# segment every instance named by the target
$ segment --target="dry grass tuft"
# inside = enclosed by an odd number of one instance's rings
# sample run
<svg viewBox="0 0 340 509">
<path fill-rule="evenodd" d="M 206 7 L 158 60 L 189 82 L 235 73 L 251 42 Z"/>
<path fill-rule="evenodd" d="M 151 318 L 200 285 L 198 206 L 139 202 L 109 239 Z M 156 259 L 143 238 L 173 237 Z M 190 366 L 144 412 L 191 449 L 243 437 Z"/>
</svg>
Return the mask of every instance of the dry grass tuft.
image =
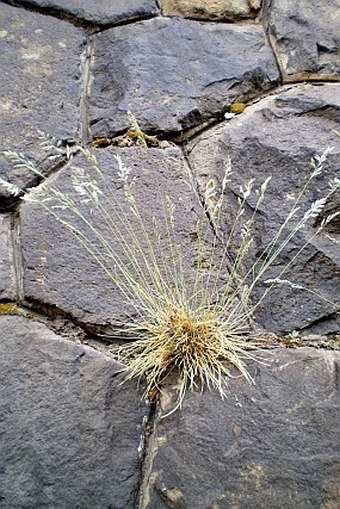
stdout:
<svg viewBox="0 0 340 509">
<path fill-rule="evenodd" d="M 202 220 L 197 223 L 198 244 L 195 275 L 188 282 L 185 268 L 185 256 L 176 240 L 176 209 L 168 196 L 164 202 L 164 217 L 153 217 L 151 234 L 136 200 L 136 182 L 120 157 L 116 155 L 117 180 L 123 188 L 124 198 L 117 198 L 116 189 L 103 174 L 95 157 L 89 150 L 79 147 L 74 148 L 83 155 L 92 168 L 91 173 L 72 165 L 72 149 L 63 147 L 56 139 L 43 137 L 44 147 L 53 153 L 52 158 L 65 158 L 71 166 L 74 196 L 70 197 L 51 184 L 23 154 L 7 151 L 6 156 L 18 167 L 28 168 L 44 180 L 39 187 L 27 191 L 15 190 L 17 194 L 24 193 L 23 199 L 37 203 L 72 233 L 109 277 L 126 302 L 134 311 L 130 323 L 124 324 L 123 331 L 132 341 L 119 348 L 119 358 L 127 364 L 126 379 L 137 378 L 146 380 L 145 397 L 156 398 L 170 374 L 177 375 L 177 400 L 172 412 L 181 406 L 187 390 L 207 387 L 218 391 L 223 398 L 226 394 L 227 382 L 234 368 L 250 383 L 254 382 L 246 367 L 246 359 L 254 359 L 261 363 L 256 351 L 266 338 L 255 329 L 252 318 L 256 309 L 274 285 L 284 282 L 283 275 L 304 247 L 294 257 L 275 280 L 267 280 L 267 289 L 255 303 L 252 298 L 253 291 L 292 238 L 319 215 L 330 197 L 340 186 L 340 181 L 335 179 L 330 183 L 328 195 L 314 202 L 307 210 L 301 210 L 301 199 L 311 181 L 320 175 L 330 149 L 312 159 L 309 179 L 296 199 L 289 214 L 270 243 L 250 269 L 244 273 L 241 269 L 253 243 L 253 232 L 259 206 L 263 203 L 270 177 L 256 189 L 253 179 L 241 191 L 239 207 L 227 239 L 220 235 L 220 218 L 225 192 L 231 177 L 231 166 L 228 160 L 220 189 L 212 179 L 207 182 L 202 202 L 202 217 L 208 217 L 215 226 L 213 243 L 209 245 L 202 231 Z M 99 214 L 101 222 L 110 233 L 109 240 L 93 226 L 91 218 L 94 213 Z M 245 220 L 246 199 L 252 194 L 255 200 L 253 215 Z M 340 214 L 336 213 L 324 218 L 312 235 L 317 236 L 327 224 Z M 165 262 L 159 256 L 162 241 L 171 258 Z M 103 205 L 103 195 L 110 197 L 111 209 Z M 165 240 L 161 240 L 160 222 L 167 233 Z M 237 245 L 237 252 L 231 256 L 231 245 Z M 128 262 L 122 262 L 122 253 Z"/>
<path fill-rule="evenodd" d="M 197 308 L 191 309 L 171 302 L 151 320 L 132 325 L 131 330 L 135 330 L 140 339 L 122 348 L 120 354 L 130 367 L 128 379 L 145 376 L 146 380 L 146 395 L 153 398 L 160 392 L 163 385 L 171 374 L 175 371 L 177 378 L 177 386 L 178 396 L 177 403 L 173 411 L 181 405 L 187 389 L 191 390 L 198 387 L 206 387 L 217 390 L 223 398 L 226 394 L 227 380 L 231 375 L 230 366 L 234 366 L 251 384 L 253 381 L 245 366 L 243 359 L 255 357 L 250 352 L 256 350 L 259 344 L 248 325 L 235 320 L 230 323 L 224 314 L 224 310 L 217 310 L 215 306 L 210 308 L 203 305 Z"/>
</svg>

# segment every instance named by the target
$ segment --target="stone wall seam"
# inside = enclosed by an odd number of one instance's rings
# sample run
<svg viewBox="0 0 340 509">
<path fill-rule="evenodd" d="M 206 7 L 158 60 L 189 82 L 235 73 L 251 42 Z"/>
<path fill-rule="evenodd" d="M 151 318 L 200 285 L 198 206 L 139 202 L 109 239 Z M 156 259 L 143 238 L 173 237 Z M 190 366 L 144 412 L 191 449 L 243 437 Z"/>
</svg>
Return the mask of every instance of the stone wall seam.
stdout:
<svg viewBox="0 0 340 509">
<path fill-rule="evenodd" d="M 13 266 L 15 283 L 16 299 L 19 304 L 23 302 L 24 298 L 23 271 L 24 273 L 23 264 L 23 256 L 20 237 L 20 220 L 19 211 L 15 210 L 12 214 L 11 219 L 11 238 L 12 246 Z"/>
<path fill-rule="evenodd" d="M 139 483 L 137 488 L 135 501 L 134 504 L 134 509 L 147 509 L 145 502 L 147 498 L 149 480 L 152 470 L 155 451 L 154 443 L 155 437 L 156 416 L 159 411 L 157 401 L 149 403 L 149 410 L 142 432 L 140 446 L 140 462 Z"/>
<path fill-rule="evenodd" d="M 80 131 L 81 141 L 83 145 L 87 145 L 91 139 L 90 132 L 89 121 L 88 100 L 91 77 L 90 71 L 91 61 L 93 54 L 94 46 L 95 42 L 94 39 L 95 35 L 87 35 L 87 41 L 86 46 L 83 53 L 81 57 L 81 80 L 80 103 Z"/>
</svg>

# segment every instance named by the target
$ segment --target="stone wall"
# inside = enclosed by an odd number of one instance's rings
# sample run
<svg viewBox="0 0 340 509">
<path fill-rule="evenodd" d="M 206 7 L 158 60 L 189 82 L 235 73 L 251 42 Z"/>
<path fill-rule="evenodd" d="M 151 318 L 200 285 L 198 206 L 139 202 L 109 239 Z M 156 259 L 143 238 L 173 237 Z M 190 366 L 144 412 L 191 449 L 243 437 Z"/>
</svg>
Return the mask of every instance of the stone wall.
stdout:
<svg viewBox="0 0 340 509">
<path fill-rule="evenodd" d="M 34 204 L 24 203 L 0 183 L 0 507 L 5 509 L 38 508 L 163 509 L 337 508 L 340 504 L 339 378 L 340 218 L 313 240 L 291 266 L 286 276 L 298 285 L 276 288 L 257 311 L 256 319 L 263 328 L 280 336 L 274 349 L 264 352 L 266 363 L 249 365 L 257 385 L 251 387 L 239 378 L 230 380 L 228 397 L 223 401 L 211 391 L 189 393 L 182 410 L 165 419 L 160 418 L 169 408 L 173 387 L 166 388 L 157 404 L 142 401 L 142 388 L 132 382 L 122 385 L 121 367 L 112 354 L 110 343 L 100 338 L 128 315 L 112 284 L 64 230 Z M 340 131 L 340 0 L 110 0 L 4 0 L 0 2 L 0 151 L 13 150 L 25 153 L 66 190 L 71 186 L 68 168 L 47 158 L 40 146 L 37 133 L 39 129 L 68 143 L 92 147 L 105 173 L 111 171 L 113 156 L 118 153 L 140 176 L 143 205 L 146 215 L 153 206 L 153 197 L 160 189 L 173 200 L 181 217 L 181 242 L 189 256 L 195 246 L 195 223 L 205 182 L 211 177 L 221 182 L 226 157 L 232 158 L 234 180 L 227 189 L 222 218 L 226 231 L 238 189 L 252 177 L 261 181 L 272 175 L 265 208 L 257 217 L 256 243 L 259 250 L 282 222 L 308 173 L 310 157 L 333 145 L 324 174 L 304 198 L 306 207 L 325 192 L 330 178 L 339 177 Z M 133 112 L 143 130 L 160 141 L 148 151 L 135 144 L 122 143 L 129 126 L 127 111 Z M 28 170 L 15 170 L 0 156 L 0 178 L 25 190 L 39 183 Z M 303 239 L 299 237 L 272 269 L 271 278 L 300 249 Z M 327 204 L 327 211 L 339 211 L 339 195 Z M 294 342 L 285 339 L 294 329 L 302 332 Z"/>
</svg>

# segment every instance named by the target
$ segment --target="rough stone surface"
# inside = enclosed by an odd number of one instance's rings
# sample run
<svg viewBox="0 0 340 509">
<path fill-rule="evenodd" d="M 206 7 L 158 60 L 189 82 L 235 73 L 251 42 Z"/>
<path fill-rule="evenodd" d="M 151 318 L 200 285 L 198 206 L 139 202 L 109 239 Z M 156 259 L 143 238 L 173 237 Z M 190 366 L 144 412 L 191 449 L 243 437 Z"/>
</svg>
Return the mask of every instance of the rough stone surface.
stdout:
<svg viewBox="0 0 340 509">
<path fill-rule="evenodd" d="M 261 0 L 160 0 L 163 15 L 177 15 L 189 18 L 198 19 L 233 21 L 238 19 L 255 17 L 260 8 Z"/>
<path fill-rule="evenodd" d="M 21 5 L 34 6 L 48 10 L 55 14 L 65 14 L 94 24 L 101 25 L 113 24 L 119 22 L 152 15 L 156 13 L 157 9 L 155 0 L 97 0 L 94 2 L 91 0 L 20 0 Z"/>
<path fill-rule="evenodd" d="M 12 169 L 1 155 L 2 150 L 18 150 L 38 162 L 51 184 L 56 183 L 81 202 L 72 185 L 69 166 L 54 162 L 41 150 L 37 138 L 38 128 L 64 141 L 90 143 L 105 174 L 111 176 L 118 170 L 113 156 L 118 152 L 137 178 L 137 196 L 148 233 L 153 232 L 155 214 L 160 228 L 156 257 L 168 267 L 172 257 L 161 202 L 168 195 L 174 204 L 180 250 L 185 255 L 185 282 L 190 281 L 197 264 L 198 247 L 196 223 L 203 211 L 198 199 L 209 179 L 221 181 L 227 156 L 232 157 L 233 169 L 221 216 L 224 233 L 229 231 L 241 187 L 254 177 L 258 183 L 273 174 L 266 201 L 257 213 L 254 243 L 247 264 L 260 254 L 286 214 L 309 172 L 308 160 L 331 144 L 335 147 L 324 167 L 324 173 L 308 191 L 302 205 L 306 206 L 326 192 L 328 178 L 339 177 L 340 143 L 340 84 L 324 83 L 339 80 L 339 0 L 195 0 L 0 0 L 0 330 L 0 509 L 12 509 L 338 509 L 340 505 L 339 352 L 329 350 L 339 345 L 340 318 L 333 305 L 340 305 L 340 228 L 339 217 L 317 238 L 313 239 L 283 277 L 293 284 L 274 288 L 257 312 L 256 320 L 270 331 L 281 333 L 276 343 L 303 348 L 266 350 L 267 364 L 248 364 L 257 385 L 249 387 L 240 376 L 229 381 L 229 396 L 224 401 L 209 391 L 188 394 L 181 410 L 161 420 L 175 398 L 171 384 L 163 387 L 160 402 L 150 408 L 142 403 L 136 382 L 122 385 L 121 365 L 107 355 L 120 332 L 135 311 L 75 238 L 40 207 L 14 197 L 8 182 L 26 189 L 39 183 L 29 171 Z M 309 232 L 313 232 L 325 214 L 340 211 L 340 195 L 336 195 L 311 227 L 302 230 L 266 276 L 276 277 L 285 263 L 298 252 Z M 122 183 L 111 178 L 115 204 L 101 196 L 103 207 L 116 222 L 125 212 Z M 160 137 L 151 150 L 138 147 L 126 115 L 130 110 L 146 133 Z M 110 243 L 114 237 L 93 210 L 91 220 Z M 128 263 L 121 239 L 111 243 L 125 267 Z M 244 218 L 250 216 L 255 203 L 249 197 Z M 145 248 L 145 231 L 132 219 Z M 137 255 L 142 274 L 148 274 L 143 258 Z M 204 222 L 210 247 L 212 228 Z M 212 269 L 203 258 L 200 271 Z M 65 210 L 55 209 L 65 219 L 71 219 Z M 75 164 L 87 166 L 78 153 Z M 283 81 L 301 83 L 279 88 Z M 168 143 L 174 135 L 181 148 Z M 329 302 L 306 290 L 321 292 Z M 109 340 L 97 334 L 114 332 Z M 259 286 L 253 299 L 260 297 L 263 287 Z M 80 340 L 95 347 L 98 351 L 81 345 Z M 299 328 L 302 334 L 285 334 Z"/>
<path fill-rule="evenodd" d="M 293 509 L 338 508 L 340 500 L 340 440 L 339 415 L 340 393 L 339 380 L 340 352 L 335 352 L 304 348 L 294 351 L 278 349 L 272 352 L 270 366 L 253 366 L 256 385 L 251 387 L 241 378 L 230 380 L 228 397 L 222 402 L 217 394 L 208 392 L 188 394 L 183 410 L 156 422 L 153 441 L 150 447 L 150 456 L 153 460 L 148 479 L 149 483 L 144 495 L 144 509 L 168 509 L 178 508 L 212 509 L 257 508 L 269 509 L 278 508 Z"/>
<path fill-rule="evenodd" d="M 340 62 L 339 58 L 340 44 L 339 26 L 340 22 L 340 0 L 332 0 L 325 2 L 314 0 L 306 2 L 297 2 L 293 0 L 265 0 L 264 20 L 285 81 L 302 79 L 319 76 L 340 78 Z"/>
<path fill-rule="evenodd" d="M 274 84 L 278 78 L 278 70 L 272 53 L 266 41 L 261 27 L 256 25 L 234 26 L 219 24 L 202 24 L 189 20 L 172 18 L 168 19 L 154 19 L 112 29 L 99 34 L 95 41 L 94 60 L 92 67 L 92 82 L 89 100 L 91 129 L 94 137 L 110 136 L 129 127 L 126 114 L 130 109 L 137 118 L 142 128 L 147 130 L 176 132 L 197 125 L 210 118 L 220 117 L 232 100 L 253 97 Z"/>
<path fill-rule="evenodd" d="M 214 134 L 208 133 L 194 142 L 189 158 L 202 187 L 212 175 L 220 182 L 224 171 L 224 163 L 229 155 L 232 160 L 234 174 L 225 201 L 225 229 L 231 222 L 231 215 L 235 209 L 232 205 L 235 201 L 235 196 L 240 195 L 240 185 L 244 186 L 253 176 L 259 184 L 272 175 L 264 206 L 256 216 L 256 248 L 253 255 L 260 254 L 289 213 L 297 193 L 310 172 L 309 161 L 316 154 L 321 154 L 328 145 L 335 146 L 325 166 L 324 175 L 318 178 L 306 193 L 301 205 L 307 207 L 314 201 L 327 193 L 329 179 L 339 176 L 339 162 L 340 146 L 339 139 L 332 130 L 339 128 L 340 84 L 330 84 L 322 86 L 307 85 L 285 90 L 273 97 L 268 97 L 245 110 L 243 114 L 229 121 Z M 339 331 L 340 318 L 334 306 L 309 292 L 286 285 L 273 289 L 258 310 L 257 319 L 269 330 L 278 332 L 304 329 L 321 333 Z M 340 284 L 339 222 L 337 218 L 324 233 L 311 242 L 282 277 L 321 294 L 335 304 L 339 306 Z M 286 263 L 295 255 L 307 236 L 314 231 L 311 227 L 294 239 L 279 260 L 266 275 L 267 279 L 277 277 Z M 339 210 L 339 196 L 326 206 L 333 212 Z M 250 199 L 248 203 L 250 211 L 255 203 Z"/>
<path fill-rule="evenodd" d="M 0 215 L 0 300 L 13 300 L 15 296 L 15 285 L 14 276 L 13 257 L 11 235 L 11 220 L 9 215 Z"/>
<path fill-rule="evenodd" d="M 1 14 L 0 48 L 1 60 L 0 93 L 0 112 L 1 116 L 0 135 L 0 177 L 20 187 L 32 185 L 36 179 L 25 169 L 14 170 L 4 158 L 2 154 L 3 150 L 17 150 L 36 160 L 43 162 L 46 156 L 41 150 L 37 137 L 39 129 L 58 138 L 71 140 L 79 137 L 80 58 L 85 40 L 85 35 L 82 30 L 60 20 L 14 7 L 1 3 Z M 13 200 L 0 192 L 0 208 L 4 209 L 12 204 Z"/>
<path fill-rule="evenodd" d="M 110 509 L 132 509 L 139 479 L 139 460 L 137 451 L 142 430 L 142 419 L 147 409 L 141 405 L 135 386 L 130 384 L 121 386 L 122 376 L 119 372 L 121 366 L 109 358 L 88 347 L 75 344 L 49 331 L 45 326 L 20 317 L 0 317 L 0 395 L 1 399 L 0 420 L 0 504 L 3 509 L 38 507 L 72 507 Z"/>
<path fill-rule="evenodd" d="M 61 225 L 34 204 L 26 203 L 21 210 L 21 235 L 24 263 L 24 292 L 27 299 L 56 306 L 87 325 L 113 325 L 124 319 L 131 310 L 105 273 L 74 237 Z M 114 154 L 120 154 L 125 164 L 133 169 L 133 175 L 138 176 L 135 194 L 142 211 L 143 219 L 149 234 L 155 243 L 152 216 L 158 219 L 162 237 L 164 241 L 164 253 L 160 250 L 161 258 L 159 262 L 162 266 L 170 256 L 163 204 L 168 195 L 176 207 L 176 216 L 178 236 L 177 240 L 184 254 L 188 254 L 188 264 L 194 264 L 194 254 L 196 247 L 196 222 L 200 217 L 199 203 L 194 193 L 187 183 L 189 177 L 181 151 L 177 148 L 161 149 L 146 149 L 139 148 L 121 149 L 112 147 L 94 151 L 101 167 L 109 180 L 118 182 L 117 170 L 114 160 Z M 122 243 L 106 227 L 102 218 L 93 213 L 90 220 L 119 254 L 121 259 L 128 261 L 122 250 Z M 124 217 L 120 208 L 123 204 L 122 186 L 118 183 L 116 190 L 117 203 L 112 205 L 110 193 L 106 192 L 106 196 L 101 197 L 102 203 L 116 221 L 120 221 L 119 217 Z M 70 173 L 66 170 L 61 172 L 57 184 L 62 191 L 73 195 Z M 139 223 L 134 224 L 132 216 L 125 210 L 127 220 L 133 225 L 139 240 L 144 246 L 145 251 L 149 252 L 142 229 Z M 83 166 L 85 162 L 78 159 L 75 164 Z M 87 235 L 92 233 L 85 231 L 83 225 L 77 224 Z M 159 251 L 158 242 L 154 250 Z"/>
</svg>

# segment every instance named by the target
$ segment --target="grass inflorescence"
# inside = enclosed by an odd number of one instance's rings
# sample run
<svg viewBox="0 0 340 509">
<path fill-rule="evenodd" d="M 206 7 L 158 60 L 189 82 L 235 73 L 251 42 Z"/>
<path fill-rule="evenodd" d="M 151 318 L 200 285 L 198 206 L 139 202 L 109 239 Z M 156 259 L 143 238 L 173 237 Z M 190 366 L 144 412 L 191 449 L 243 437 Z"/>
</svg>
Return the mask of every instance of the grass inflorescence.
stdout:
<svg viewBox="0 0 340 509">
<path fill-rule="evenodd" d="M 265 281 L 266 273 L 294 236 L 319 215 L 328 200 L 340 186 L 340 180 L 330 181 L 328 194 L 314 202 L 305 211 L 301 207 L 301 200 L 311 182 L 320 175 L 330 150 L 312 159 L 309 178 L 294 203 L 290 212 L 266 248 L 249 269 L 245 270 L 245 260 L 253 246 L 253 234 L 259 207 L 263 204 L 270 178 L 257 187 L 253 179 L 242 189 L 237 211 L 228 235 L 224 239 L 221 224 L 221 213 L 228 184 L 232 178 L 231 164 L 228 160 L 220 187 L 212 180 L 207 181 L 202 198 L 202 217 L 197 223 L 197 247 L 195 257 L 195 271 L 188 276 L 186 256 L 178 242 L 176 227 L 176 207 L 169 197 L 165 197 L 161 216 L 152 215 L 152 221 L 146 221 L 142 209 L 138 203 L 138 183 L 119 155 L 115 157 L 116 175 L 109 178 L 104 175 L 96 158 L 88 149 L 80 147 L 73 149 L 63 147 L 57 140 L 42 135 L 43 144 L 53 158 L 65 158 L 72 172 L 72 195 L 63 192 L 45 177 L 33 163 L 22 154 L 8 151 L 5 155 L 18 167 L 25 167 L 39 175 L 43 181 L 38 187 L 24 191 L 15 188 L 15 194 L 22 195 L 24 200 L 37 203 L 73 234 L 108 276 L 130 310 L 128 319 L 122 326 L 123 334 L 131 340 L 119 348 L 119 357 L 127 366 L 126 379 L 137 378 L 146 380 L 145 397 L 155 398 L 171 374 L 177 376 L 177 399 L 173 410 L 181 406 L 187 389 L 207 387 L 218 391 L 223 398 L 226 394 L 228 378 L 238 372 L 250 383 L 255 382 L 247 369 L 246 359 L 259 360 L 257 352 L 266 335 L 256 328 L 253 320 L 255 311 L 272 287 L 285 281 L 284 274 L 308 242 L 310 237 L 275 279 Z M 316 236 L 340 214 L 337 212 L 326 216 L 311 235 Z M 82 154 L 90 168 L 89 172 L 73 164 L 74 150 Z M 267 288 L 255 302 L 252 298 L 254 290 L 261 280 L 267 283 Z M 255 196 L 255 206 L 251 217 L 245 215 L 246 201 L 251 194 Z M 213 241 L 202 226 L 207 218 L 214 227 Z M 103 225 L 110 236 L 104 235 L 98 224 Z M 100 219 L 95 225 L 92 219 L 95 213 Z M 117 182 L 123 192 L 117 195 Z M 237 249 L 233 252 L 235 236 Z"/>
</svg>

